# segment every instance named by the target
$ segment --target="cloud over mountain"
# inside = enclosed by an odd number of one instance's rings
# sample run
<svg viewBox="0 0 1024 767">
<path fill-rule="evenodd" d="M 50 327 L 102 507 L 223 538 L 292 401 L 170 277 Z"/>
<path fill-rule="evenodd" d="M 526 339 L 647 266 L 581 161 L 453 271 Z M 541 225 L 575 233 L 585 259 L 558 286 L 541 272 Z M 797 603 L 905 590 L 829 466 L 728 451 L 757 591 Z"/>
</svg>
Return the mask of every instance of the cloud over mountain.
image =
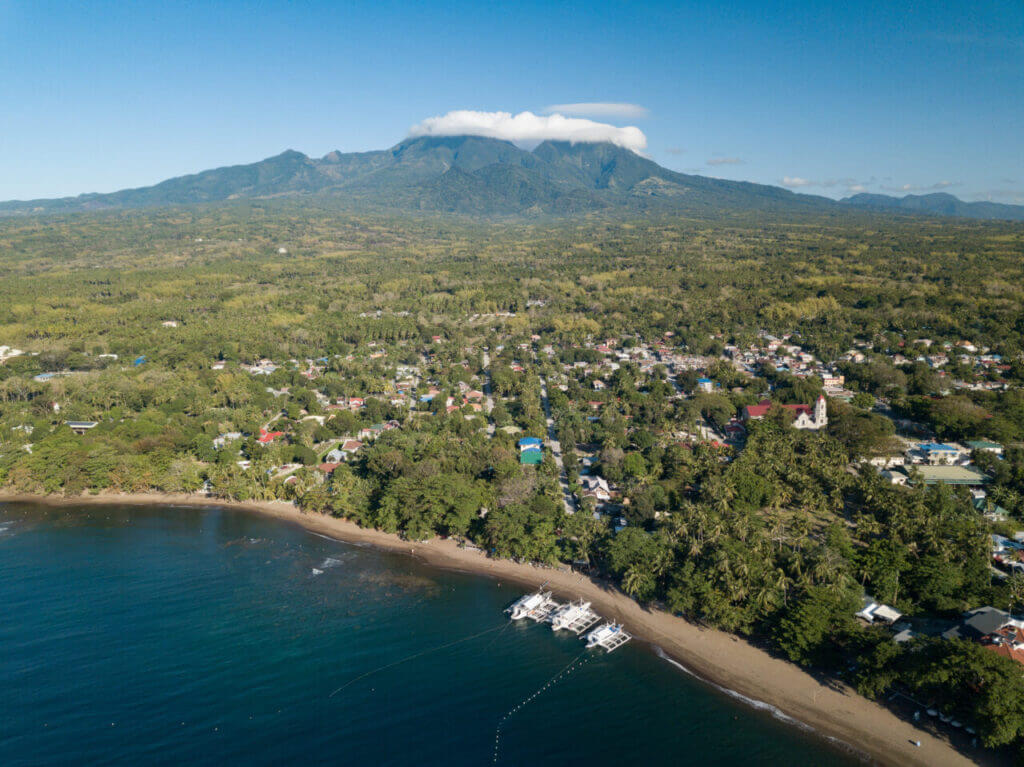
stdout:
<svg viewBox="0 0 1024 767">
<path fill-rule="evenodd" d="M 648 116 L 650 110 L 638 104 L 618 102 L 582 102 L 551 105 L 544 109 L 545 114 L 557 113 L 566 115 L 583 116 L 618 117 L 629 118 L 643 118 Z"/>
<path fill-rule="evenodd" d="M 410 129 L 410 137 L 433 136 L 473 135 L 506 140 L 524 148 L 531 148 L 546 140 L 565 141 L 572 143 L 593 143 L 608 142 L 642 155 L 647 143 L 646 135 L 636 126 L 620 127 L 587 119 L 568 117 L 561 114 L 539 115 L 526 111 L 514 115 L 508 112 L 487 112 L 468 110 L 455 110 L 444 115 L 427 118 Z"/>
</svg>

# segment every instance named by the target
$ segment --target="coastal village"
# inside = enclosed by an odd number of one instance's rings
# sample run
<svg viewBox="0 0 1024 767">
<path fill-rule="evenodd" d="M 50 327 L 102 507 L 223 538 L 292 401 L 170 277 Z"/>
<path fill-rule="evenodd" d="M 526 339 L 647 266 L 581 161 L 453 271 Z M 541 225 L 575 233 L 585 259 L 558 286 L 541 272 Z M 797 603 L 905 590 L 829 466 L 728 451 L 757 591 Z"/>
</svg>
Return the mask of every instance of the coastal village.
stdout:
<svg viewBox="0 0 1024 767">
<path fill-rule="evenodd" d="M 230 395 L 256 382 L 263 394 L 258 425 L 226 420 L 234 427 L 205 435 L 204 460 L 222 466 L 229 462 L 258 481 L 261 497 L 298 499 L 319 487 L 329 493 L 342 468 L 357 465 L 377 442 L 432 419 L 443 419 L 458 434 L 482 434 L 512 450 L 525 477 L 539 471 L 557 480 L 567 515 L 585 514 L 614 535 L 632 527 L 641 530 L 670 512 L 670 500 L 651 495 L 644 456 L 620 446 L 642 444 L 664 450 L 696 451 L 714 461 L 728 463 L 743 454 L 750 430 L 768 418 L 794 430 L 826 431 L 840 409 L 873 418 L 878 436 L 848 467 L 849 472 L 871 471 L 893 486 L 944 484 L 968 492 L 978 514 L 991 523 L 991 577 L 1001 580 L 1024 571 L 1024 529 L 989 491 L 993 467 L 1008 449 L 1020 448 L 987 439 L 940 439 L 933 424 L 894 409 L 890 400 L 868 387 L 857 369 L 882 362 L 894 370 L 912 369 L 935 377 L 943 397 L 962 391 L 1005 391 L 1015 385 L 1004 377 L 1012 367 L 985 348 L 966 342 L 936 344 L 924 338 L 882 351 L 865 342 L 826 362 L 804 348 L 795 335 L 762 334 L 743 346 L 710 338 L 718 353 L 695 353 L 668 334 L 653 343 L 637 337 L 589 339 L 567 346 L 537 334 L 503 343 L 459 345 L 437 333 L 424 342 L 368 342 L 346 352 L 301 359 L 216 359 L 207 366 L 216 388 Z M 855 617 L 864 627 L 887 627 L 895 644 L 922 634 L 966 639 L 1024 665 L 1024 618 L 990 605 L 979 606 L 956 620 L 928 615 L 908 615 L 865 592 Z M 143 375 L 157 364 L 153 350 L 107 353 L 85 360 L 85 371 L 72 368 L 35 371 L 32 379 L 48 402 L 46 422 L 82 438 L 109 426 L 103 414 L 80 412 L 45 387 L 112 367 Z M 4 421 L 0 450 L 32 453 L 40 419 L 33 423 Z M 0 364 L 33 359 L 35 353 L 0 345 Z M 955 729 L 962 724 L 921 703 L 921 708 Z M 194 490 L 214 496 L 223 491 L 206 478 Z M 170 333 L 181 329 L 178 320 L 160 323 Z M 591 564 L 584 555 L 572 565 L 586 570 Z"/>
<path fill-rule="evenodd" d="M 617 532 L 644 520 L 631 513 L 628 487 L 636 481 L 625 457 L 613 465 L 597 437 L 603 432 L 630 432 L 634 418 L 622 396 L 623 386 L 658 396 L 678 417 L 651 437 L 666 446 L 712 450 L 719 461 L 730 461 L 743 450 L 749 426 L 767 417 L 781 418 L 793 429 L 818 430 L 828 427 L 830 403 L 859 401 L 891 422 L 890 438 L 860 460 L 894 485 L 941 483 L 966 489 L 979 513 L 1008 532 L 1009 513 L 988 496 L 989 466 L 1003 457 L 1004 445 L 990 440 L 939 441 L 929 425 L 895 414 L 886 401 L 849 384 L 844 373 L 880 355 L 865 342 L 826 362 L 803 348 L 795 336 L 764 333 L 746 347 L 720 342 L 720 354 L 695 354 L 666 337 L 651 344 L 636 337 L 593 339 L 561 349 L 537 334 L 517 344 L 456 347 L 438 334 L 422 346 L 371 342 L 347 354 L 303 359 L 217 360 L 208 366 L 223 381 L 242 374 L 263 382 L 272 403 L 257 431 L 225 431 L 209 437 L 216 456 L 232 456 L 241 470 L 258 465 L 273 486 L 327 484 L 338 467 L 358 460 L 366 446 L 407 424 L 431 417 L 457 417 L 469 428 L 514 444 L 521 466 L 536 468 L 549 461 L 558 473 L 567 513 L 588 513 Z M 939 343 L 918 339 L 883 354 L 895 369 L 924 365 L 938 377 L 946 394 L 960 390 L 1007 390 L 1012 384 L 1002 376 L 1012 368 L 1000 356 L 967 341 Z M 1010 630 L 1024 623 L 993 607 L 984 607 L 986 631 L 965 633 L 993 650 L 1024 663 L 1024 640 Z M 1024 570 L 1024 528 L 1007 535 L 992 533 L 992 574 L 999 579 Z M 896 642 L 914 636 L 914 622 L 866 595 L 858 619 L 892 626 Z M 3 448 L 32 452 L 33 424 L 7 423 Z M 102 422 L 73 419 L 56 397 L 50 405 L 54 421 L 83 436 Z M 560 446 L 555 418 L 586 424 L 590 440 Z M 774 397 L 780 376 L 809 386 L 806 402 L 779 402 Z M 32 378 L 42 384 L 82 373 L 70 369 L 42 371 Z M 33 353 L 2 345 L 0 363 Z M 733 409 L 726 395 L 754 396 L 756 402 Z M 121 365 L 117 354 L 101 354 L 96 361 L 104 365 Z M 130 355 L 130 368 L 146 366 L 147 355 Z M 965 628 L 978 624 L 977 610 L 964 617 Z M 179 328 L 177 320 L 162 321 L 166 329 Z"/>
<path fill-rule="evenodd" d="M 6 88 L 0 233 L 0 683 L 0 767 L 77 764 L 285 765 L 325 762 L 426 767 L 592 765 L 1024 767 L 1024 66 L 1024 0 L 974 3 L 384 3 L 110 3 L 0 2 Z"/>
</svg>

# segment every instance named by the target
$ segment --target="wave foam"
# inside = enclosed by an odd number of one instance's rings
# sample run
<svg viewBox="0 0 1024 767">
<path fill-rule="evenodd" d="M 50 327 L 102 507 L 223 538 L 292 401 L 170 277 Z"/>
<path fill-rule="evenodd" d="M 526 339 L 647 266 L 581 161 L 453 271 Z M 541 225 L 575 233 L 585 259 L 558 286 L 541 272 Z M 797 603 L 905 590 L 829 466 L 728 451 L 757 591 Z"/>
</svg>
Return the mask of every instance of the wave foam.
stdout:
<svg viewBox="0 0 1024 767">
<path fill-rule="evenodd" d="M 669 656 L 659 647 L 655 645 L 654 650 L 659 657 L 690 676 L 710 686 L 729 697 L 739 701 L 752 708 L 770 713 L 773 718 L 822 738 L 848 751 L 860 754 L 858 750 L 841 739 L 823 733 L 812 726 L 787 714 L 777 707 L 764 701 L 744 695 L 736 691 L 718 684 L 701 676 Z"/>
</svg>

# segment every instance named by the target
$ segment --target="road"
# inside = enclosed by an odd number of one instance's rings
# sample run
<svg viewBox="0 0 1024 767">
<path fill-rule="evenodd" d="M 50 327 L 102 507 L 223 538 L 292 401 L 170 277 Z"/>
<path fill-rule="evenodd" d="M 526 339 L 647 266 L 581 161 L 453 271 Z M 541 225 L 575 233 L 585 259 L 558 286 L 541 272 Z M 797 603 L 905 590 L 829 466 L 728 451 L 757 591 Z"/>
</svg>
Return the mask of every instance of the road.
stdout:
<svg viewBox="0 0 1024 767">
<path fill-rule="evenodd" d="M 490 368 L 490 359 L 488 351 L 482 351 L 482 367 L 484 375 L 483 391 L 485 395 L 485 403 L 484 407 L 488 422 L 486 427 L 488 436 L 493 436 L 495 429 L 495 425 L 490 416 L 493 410 L 494 402 L 492 394 L 492 390 Z"/>
<path fill-rule="evenodd" d="M 566 470 L 564 464 L 561 446 L 557 438 L 557 432 L 554 421 L 551 415 L 551 409 L 548 395 L 546 378 L 539 376 L 541 387 L 541 401 L 545 416 L 548 433 L 548 442 L 557 467 L 559 471 L 559 482 L 563 497 L 563 501 L 566 513 L 571 514 L 575 513 L 575 500 L 569 488 Z"/>
</svg>

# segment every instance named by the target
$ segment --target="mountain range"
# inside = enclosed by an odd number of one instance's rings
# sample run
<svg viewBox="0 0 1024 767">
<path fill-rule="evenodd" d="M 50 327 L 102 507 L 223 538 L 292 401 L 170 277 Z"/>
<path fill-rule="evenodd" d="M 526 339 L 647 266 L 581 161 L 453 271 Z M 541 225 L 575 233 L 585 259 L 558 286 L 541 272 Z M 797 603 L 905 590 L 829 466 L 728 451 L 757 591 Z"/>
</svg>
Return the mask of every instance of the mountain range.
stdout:
<svg viewBox="0 0 1024 767">
<path fill-rule="evenodd" d="M 545 141 L 529 151 L 503 140 L 475 136 L 414 137 L 385 150 L 356 153 L 331 152 L 319 159 L 291 150 L 252 164 L 223 167 L 167 180 L 153 186 L 63 198 L 0 203 L 0 215 L 33 214 L 135 208 L 314 195 L 350 208 L 449 212 L 473 215 L 560 215 L 614 209 L 705 214 L 753 211 L 784 213 L 844 213 L 851 207 L 880 211 L 1024 219 L 1024 206 L 972 207 L 989 203 L 963 203 L 949 195 L 930 195 L 916 199 L 950 198 L 958 204 L 929 207 L 927 202 L 914 206 L 880 195 L 858 195 L 838 203 L 824 197 L 796 193 L 774 186 L 711 178 L 672 171 L 626 149 L 607 143 L 576 143 Z"/>
<path fill-rule="evenodd" d="M 948 193 L 937 193 L 922 195 L 907 195 L 901 198 L 879 194 L 861 193 L 841 200 L 841 204 L 846 204 L 865 209 L 883 212 L 896 212 L 983 219 L 1001 219 L 1019 221 L 1024 221 L 1024 206 L 983 201 L 975 202 L 966 202 Z"/>
</svg>

